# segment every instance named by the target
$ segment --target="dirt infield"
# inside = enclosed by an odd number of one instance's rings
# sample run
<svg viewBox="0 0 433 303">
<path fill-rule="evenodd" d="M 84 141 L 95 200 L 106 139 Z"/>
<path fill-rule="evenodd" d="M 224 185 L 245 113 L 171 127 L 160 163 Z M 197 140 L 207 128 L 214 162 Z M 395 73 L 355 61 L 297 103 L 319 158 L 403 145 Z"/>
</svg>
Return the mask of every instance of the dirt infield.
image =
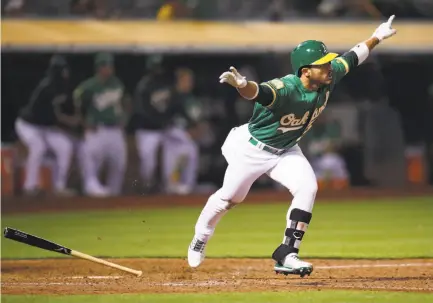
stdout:
<svg viewBox="0 0 433 303">
<path fill-rule="evenodd" d="M 138 278 L 126 273 L 82 260 L 72 259 L 50 259 L 48 260 L 8 260 L 2 262 L 2 285 L 1 290 L 3 294 L 98 294 L 155 293 L 209 292 L 232 291 L 279 291 L 337 289 L 384 290 L 401 291 L 433 292 L 433 259 L 385 260 L 310 260 L 316 268 L 310 277 L 287 276 L 277 275 L 272 271 L 272 260 L 264 259 L 207 259 L 199 269 L 189 269 L 185 260 L 179 259 L 116 259 L 111 261 L 143 271 L 143 276 Z"/>
<path fill-rule="evenodd" d="M 148 293 L 214 292 L 229 291 L 283 291 L 333 289 L 348 289 L 433 292 L 433 259 L 367 260 L 310 260 L 316 267 L 311 277 L 286 276 L 276 275 L 273 271 L 273 262 L 269 259 L 207 259 L 199 269 L 190 269 L 184 259 L 114 259 L 113 262 L 143 271 L 143 276 L 138 278 L 110 268 L 82 260 L 68 259 L 21 260 L 2 260 L 2 275 L 1 290 L 3 294 L 103 294 Z M 179 197 L 175 196 L 123 197 L 104 199 L 93 199 L 82 197 L 58 199 L 51 197 L 40 199 L 22 198 L 2 199 L 2 213 L 40 212 L 122 208 L 127 209 L 150 207 L 169 207 L 185 205 L 203 205 L 208 195 Z M 319 195 L 319 199 L 330 199 L 334 200 L 349 199 L 354 202 L 359 198 L 368 199 L 398 196 L 409 197 L 431 195 L 432 189 L 425 190 L 379 191 L 369 191 L 359 190 Z M 292 197 L 286 192 L 274 192 L 252 193 L 246 202 L 252 203 L 267 201 L 290 201 Z"/>
</svg>

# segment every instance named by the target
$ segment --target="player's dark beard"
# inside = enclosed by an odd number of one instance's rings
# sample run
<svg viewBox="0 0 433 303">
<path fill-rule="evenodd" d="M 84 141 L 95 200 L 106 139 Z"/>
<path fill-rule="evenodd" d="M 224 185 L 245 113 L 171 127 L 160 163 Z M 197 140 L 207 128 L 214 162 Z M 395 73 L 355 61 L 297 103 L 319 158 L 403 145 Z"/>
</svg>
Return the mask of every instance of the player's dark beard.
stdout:
<svg viewBox="0 0 433 303">
<path fill-rule="evenodd" d="M 332 81 L 332 72 L 329 72 L 326 76 L 325 78 L 320 81 L 319 85 L 327 85 L 331 82 L 329 81 Z"/>
<path fill-rule="evenodd" d="M 325 81 L 320 79 L 321 80 L 312 79 L 311 76 L 307 76 L 309 79 L 310 85 L 312 88 L 317 87 L 321 87 L 319 86 L 323 85 L 327 83 Z"/>
</svg>

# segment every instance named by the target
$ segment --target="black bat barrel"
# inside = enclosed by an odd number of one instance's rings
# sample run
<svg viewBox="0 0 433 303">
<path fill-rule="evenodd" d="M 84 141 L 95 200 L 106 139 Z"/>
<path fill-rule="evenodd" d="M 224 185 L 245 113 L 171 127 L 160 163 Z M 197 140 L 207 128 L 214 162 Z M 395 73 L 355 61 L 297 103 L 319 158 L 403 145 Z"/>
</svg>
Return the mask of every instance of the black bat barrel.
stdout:
<svg viewBox="0 0 433 303">
<path fill-rule="evenodd" d="M 4 237 L 12 240 L 43 249 L 64 254 L 70 255 L 71 249 L 65 247 L 55 243 L 18 230 L 12 228 L 6 227 L 4 230 Z"/>
</svg>

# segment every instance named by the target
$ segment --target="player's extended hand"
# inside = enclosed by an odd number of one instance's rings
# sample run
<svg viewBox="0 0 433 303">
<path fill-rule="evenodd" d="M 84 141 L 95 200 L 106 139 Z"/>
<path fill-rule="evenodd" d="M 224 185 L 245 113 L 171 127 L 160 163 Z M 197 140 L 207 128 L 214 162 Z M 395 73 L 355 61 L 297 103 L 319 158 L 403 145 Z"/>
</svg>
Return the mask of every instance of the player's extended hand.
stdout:
<svg viewBox="0 0 433 303">
<path fill-rule="evenodd" d="M 395 15 L 392 15 L 388 20 L 388 21 L 381 24 L 375 31 L 372 36 L 378 38 L 380 42 L 381 41 L 390 37 L 396 34 L 396 29 L 393 29 L 392 26 L 392 22 L 395 17 Z"/>
<path fill-rule="evenodd" d="M 233 66 L 231 66 L 229 71 L 225 72 L 219 77 L 220 81 L 220 83 L 227 83 L 232 86 L 236 88 L 242 88 L 246 86 L 247 82 L 246 77 L 242 76 Z"/>
</svg>

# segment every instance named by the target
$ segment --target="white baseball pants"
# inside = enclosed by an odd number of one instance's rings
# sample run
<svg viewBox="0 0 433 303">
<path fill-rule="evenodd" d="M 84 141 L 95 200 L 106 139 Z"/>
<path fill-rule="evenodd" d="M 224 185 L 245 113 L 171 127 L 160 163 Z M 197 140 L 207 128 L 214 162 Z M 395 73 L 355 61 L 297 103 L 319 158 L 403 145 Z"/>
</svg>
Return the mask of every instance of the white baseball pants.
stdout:
<svg viewBox="0 0 433 303">
<path fill-rule="evenodd" d="M 53 151 L 56 159 L 56 168 L 53 177 L 54 185 L 55 189 L 59 191 L 65 189 L 70 165 L 73 152 L 73 142 L 67 133 L 55 127 L 43 127 L 29 123 L 18 117 L 15 123 L 15 128 L 19 138 L 28 150 L 28 156 L 26 162 L 26 176 L 23 188 L 27 191 L 34 190 L 38 187 L 39 179 L 39 172 L 44 156 L 48 150 Z"/>
<path fill-rule="evenodd" d="M 206 242 L 213 235 L 216 225 L 223 215 L 234 205 L 242 202 L 248 193 L 254 181 L 258 179 L 261 175 L 266 174 L 274 180 L 280 183 L 284 186 L 292 193 L 293 197 L 292 203 L 286 215 L 288 225 L 290 221 L 289 216 L 292 209 L 297 208 L 311 213 L 312 211 L 317 190 L 317 181 L 313 170 L 310 164 L 303 154 L 299 146 L 295 145 L 285 153 L 281 155 L 275 155 L 263 150 L 263 144 L 253 145 L 249 142 L 251 135 L 248 130 L 248 124 L 246 124 L 232 129 L 222 147 L 222 152 L 228 163 L 228 167 L 226 171 L 222 187 L 211 196 L 199 217 L 195 227 L 195 237 Z"/>
<path fill-rule="evenodd" d="M 95 131 L 86 131 L 84 142 L 83 151 L 85 171 L 85 191 L 88 193 L 99 192 L 102 187 L 98 177 L 99 171 L 104 162 L 106 161 L 108 165 L 108 175 L 107 182 L 109 194 L 114 195 L 119 195 L 122 189 L 127 161 L 127 152 L 123 129 L 120 127 L 111 127 L 99 126 Z"/>
</svg>

